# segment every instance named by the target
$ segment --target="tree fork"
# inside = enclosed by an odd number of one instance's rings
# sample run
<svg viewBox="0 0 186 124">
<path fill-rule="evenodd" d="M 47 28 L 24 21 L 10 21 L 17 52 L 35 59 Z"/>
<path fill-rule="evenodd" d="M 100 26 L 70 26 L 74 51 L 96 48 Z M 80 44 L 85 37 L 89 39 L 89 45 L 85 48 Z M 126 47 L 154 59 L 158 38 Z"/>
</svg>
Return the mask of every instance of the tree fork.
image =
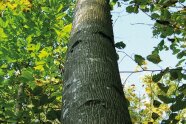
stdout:
<svg viewBox="0 0 186 124">
<path fill-rule="evenodd" d="M 117 62 L 117 55 L 114 46 L 113 32 L 110 11 L 109 0 L 77 0 L 76 8 L 74 17 L 73 26 L 69 43 L 66 62 L 65 67 L 64 79 L 63 92 L 63 100 L 61 120 L 63 124 L 131 124 L 130 116 L 128 110 L 128 105 L 126 100 L 124 96 L 123 89 L 121 83 Z"/>
</svg>

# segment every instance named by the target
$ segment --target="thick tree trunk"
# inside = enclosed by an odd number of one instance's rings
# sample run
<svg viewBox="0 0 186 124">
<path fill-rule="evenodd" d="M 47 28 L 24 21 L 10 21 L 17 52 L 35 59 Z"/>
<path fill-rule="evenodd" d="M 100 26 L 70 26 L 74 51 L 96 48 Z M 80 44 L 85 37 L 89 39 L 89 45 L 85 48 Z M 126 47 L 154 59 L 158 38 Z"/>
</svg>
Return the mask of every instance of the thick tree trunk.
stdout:
<svg viewBox="0 0 186 124">
<path fill-rule="evenodd" d="M 74 16 L 73 27 L 71 34 L 67 56 L 67 61 L 66 61 L 64 78 L 63 93 L 62 120 L 62 124 L 131 124 L 130 116 L 128 111 L 126 99 L 125 99 L 122 87 L 118 69 L 116 52 L 114 46 L 112 25 L 110 11 L 109 0 L 78 0 L 77 2 L 75 14 Z"/>
</svg>

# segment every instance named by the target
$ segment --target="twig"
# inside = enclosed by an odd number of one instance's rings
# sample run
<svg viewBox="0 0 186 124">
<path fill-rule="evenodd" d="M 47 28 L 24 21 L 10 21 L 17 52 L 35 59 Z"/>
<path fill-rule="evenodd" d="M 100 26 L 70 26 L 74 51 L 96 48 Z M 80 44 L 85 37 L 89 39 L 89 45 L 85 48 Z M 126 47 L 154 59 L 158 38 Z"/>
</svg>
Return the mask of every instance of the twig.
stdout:
<svg viewBox="0 0 186 124">
<path fill-rule="evenodd" d="M 133 71 L 120 71 L 120 73 L 135 73 L 148 72 L 160 72 L 165 70 L 166 69 L 162 69 L 158 70 L 147 70 Z M 186 69 L 180 69 L 174 68 L 176 69 L 168 69 L 171 70 L 179 70 L 186 71 Z"/>
</svg>

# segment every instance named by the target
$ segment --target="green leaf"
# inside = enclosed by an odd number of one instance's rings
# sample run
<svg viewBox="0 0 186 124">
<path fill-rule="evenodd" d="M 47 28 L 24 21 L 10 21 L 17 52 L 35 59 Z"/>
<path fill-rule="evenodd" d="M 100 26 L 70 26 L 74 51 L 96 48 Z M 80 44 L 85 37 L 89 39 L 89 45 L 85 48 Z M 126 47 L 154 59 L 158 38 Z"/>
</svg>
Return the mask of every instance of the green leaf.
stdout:
<svg viewBox="0 0 186 124">
<path fill-rule="evenodd" d="M 178 46 L 178 44 L 174 43 L 173 42 L 170 46 L 170 48 L 173 52 L 174 55 L 180 52 L 180 50 Z M 178 55 L 177 56 L 178 58 Z"/>
<path fill-rule="evenodd" d="M 167 93 L 167 92 L 169 88 L 170 87 L 166 86 L 162 83 L 157 83 L 158 87 L 165 93 Z"/>
<path fill-rule="evenodd" d="M 154 111 L 152 114 L 152 119 L 155 120 L 160 116 L 156 113 Z"/>
<path fill-rule="evenodd" d="M 183 100 L 185 95 L 182 93 L 181 93 L 177 96 L 176 97 L 176 101 L 180 101 Z"/>
<path fill-rule="evenodd" d="M 128 6 L 127 8 L 126 6 L 126 10 L 129 14 L 130 13 L 134 12 L 134 7 L 132 6 Z"/>
<path fill-rule="evenodd" d="M 143 64 L 145 60 L 141 55 L 137 55 L 137 53 L 134 57 L 135 62 L 139 65 L 143 65 Z"/>
<path fill-rule="evenodd" d="M 184 3 L 186 1 L 184 0 L 179 0 L 179 2 Z"/>
<path fill-rule="evenodd" d="M 63 4 L 60 4 L 59 9 L 58 7 L 57 12 L 60 12 L 64 6 Z"/>
<path fill-rule="evenodd" d="M 41 7 L 42 10 L 48 13 L 52 12 L 50 11 L 52 10 L 48 7 Z"/>
<path fill-rule="evenodd" d="M 165 124 L 170 124 L 171 121 L 169 120 L 162 120 L 162 122 L 160 123 Z"/>
<path fill-rule="evenodd" d="M 147 56 L 147 60 L 148 60 L 154 63 L 155 64 L 159 64 L 157 63 L 161 62 L 160 56 L 157 54 L 152 54 Z"/>
<path fill-rule="evenodd" d="M 161 104 L 161 102 L 157 100 L 154 100 L 153 102 L 153 106 L 158 108 Z"/>
<path fill-rule="evenodd" d="M 3 69 L 0 68 L 0 76 L 3 76 L 5 74 L 3 70 Z"/>
<path fill-rule="evenodd" d="M 48 112 L 47 111 L 46 117 L 47 115 L 47 119 L 51 120 L 55 120 L 57 117 L 56 113 L 53 109 L 51 110 Z"/>
<path fill-rule="evenodd" d="M 157 82 L 160 81 L 163 75 L 163 72 L 158 73 L 160 74 L 155 74 L 152 76 L 152 80 L 153 82 Z"/>
<path fill-rule="evenodd" d="M 162 95 L 158 95 L 158 98 L 162 101 L 167 104 L 172 103 L 175 101 L 174 98 L 170 98 L 166 96 Z"/>
<path fill-rule="evenodd" d="M 33 103 L 34 107 L 39 107 L 40 105 L 40 103 L 38 99 L 37 98 L 33 98 L 32 101 L 32 105 Z"/>
<path fill-rule="evenodd" d="M 41 95 L 42 91 L 43 93 L 43 88 L 40 86 L 36 86 L 32 92 L 34 96 L 38 96 Z"/>
<path fill-rule="evenodd" d="M 154 13 L 150 16 L 154 19 L 158 19 L 160 17 L 159 14 L 155 13 Z"/>
<path fill-rule="evenodd" d="M 56 96 L 54 96 L 48 99 L 48 101 L 49 103 L 54 101 L 56 98 Z"/>
<path fill-rule="evenodd" d="M 48 96 L 45 94 L 41 96 L 40 99 L 40 105 L 44 105 L 48 103 Z"/>
<path fill-rule="evenodd" d="M 21 77 L 22 77 L 27 80 L 29 81 L 33 81 L 34 79 L 32 72 L 29 70 L 26 69 L 22 71 L 22 73 Z"/>
<path fill-rule="evenodd" d="M 140 11 L 138 10 L 139 6 L 134 6 L 134 13 L 138 13 Z"/>
<path fill-rule="evenodd" d="M 169 115 L 169 119 L 173 119 L 172 120 L 179 114 L 177 113 L 172 113 Z"/>
<path fill-rule="evenodd" d="M 69 33 L 71 31 L 72 27 L 72 23 L 69 24 L 65 26 L 64 25 L 63 31 L 67 33 Z"/>
<path fill-rule="evenodd" d="M 147 5 L 140 5 L 140 9 L 146 9 Z"/>
<path fill-rule="evenodd" d="M 178 87 L 178 90 L 181 91 L 182 91 L 186 90 L 186 84 L 181 85 L 183 86 Z"/>
<path fill-rule="evenodd" d="M 158 50 L 163 51 L 161 50 L 166 49 L 165 43 L 163 39 L 158 45 L 157 48 L 158 46 Z"/>
<path fill-rule="evenodd" d="M 185 61 L 186 61 L 186 59 L 181 59 L 177 64 L 176 66 L 178 67 L 179 66 Z"/>
<path fill-rule="evenodd" d="M 181 70 L 182 72 L 182 68 L 176 68 L 178 69 L 170 70 L 170 77 L 171 75 L 170 79 L 173 80 L 177 80 L 175 79 L 181 80 L 183 75 L 182 76 Z"/>
<path fill-rule="evenodd" d="M 184 57 L 185 55 L 186 57 L 186 50 L 182 51 L 181 52 L 177 54 L 177 58 L 180 59 Z"/>
<path fill-rule="evenodd" d="M 124 49 L 126 46 L 126 44 L 121 41 L 122 42 L 119 42 L 115 43 L 115 47 L 119 49 Z"/>
<path fill-rule="evenodd" d="M 175 112 L 183 109 L 186 108 L 186 101 L 175 101 L 177 102 L 170 107 L 170 108 L 172 112 Z"/>
<path fill-rule="evenodd" d="M 56 15 L 56 19 L 61 19 L 67 14 L 65 13 L 60 13 Z"/>
</svg>

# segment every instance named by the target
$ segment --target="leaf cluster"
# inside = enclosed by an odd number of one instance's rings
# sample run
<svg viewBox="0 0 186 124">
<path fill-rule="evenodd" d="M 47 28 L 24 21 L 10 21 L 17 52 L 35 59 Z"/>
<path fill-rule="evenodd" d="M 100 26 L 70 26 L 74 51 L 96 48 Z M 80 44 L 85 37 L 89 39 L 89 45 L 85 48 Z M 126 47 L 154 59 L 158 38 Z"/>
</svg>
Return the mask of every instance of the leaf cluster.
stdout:
<svg viewBox="0 0 186 124">
<path fill-rule="evenodd" d="M 0 1 L 0 72 L 0 122 L 5 123 L 12 123 L 16 122 L 23 123 L 53 123 L 51 122 L 59 123 L 60 118 L 61 102 L 62 83 L 65 57 L 69 35 L 71 29 L 72 13 L 75 3 L 64 0 L 26 0 L 12 0 L 10 1 Z"/>
</svg>

